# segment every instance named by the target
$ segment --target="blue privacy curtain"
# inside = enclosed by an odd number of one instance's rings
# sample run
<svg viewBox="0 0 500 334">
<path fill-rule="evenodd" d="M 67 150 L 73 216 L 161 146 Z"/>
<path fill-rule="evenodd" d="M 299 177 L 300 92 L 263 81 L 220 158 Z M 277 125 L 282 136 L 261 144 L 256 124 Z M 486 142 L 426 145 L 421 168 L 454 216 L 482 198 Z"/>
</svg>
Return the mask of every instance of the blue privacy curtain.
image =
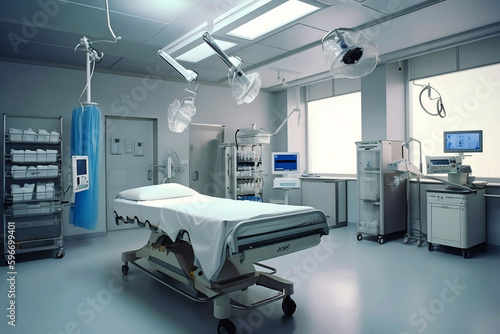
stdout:
<svg viewBox="0 0 500 334">
<path fill-rule="evenodd" d="M 95 229 L 97 224 L 99 192 L 98 185 L 99 146 L 100 144 L 100 118 L 101 120 L 100 109 L 95 105 L 87 105 L 73 109 L 72 114 L 71 139 L 71 155 L 77 155 L 88 156 L 89 189 L 75 194 L 75 204 L 71 209 L 71 216 L 70 222 L 75 226 L 90 229 Z"/>
</svg>

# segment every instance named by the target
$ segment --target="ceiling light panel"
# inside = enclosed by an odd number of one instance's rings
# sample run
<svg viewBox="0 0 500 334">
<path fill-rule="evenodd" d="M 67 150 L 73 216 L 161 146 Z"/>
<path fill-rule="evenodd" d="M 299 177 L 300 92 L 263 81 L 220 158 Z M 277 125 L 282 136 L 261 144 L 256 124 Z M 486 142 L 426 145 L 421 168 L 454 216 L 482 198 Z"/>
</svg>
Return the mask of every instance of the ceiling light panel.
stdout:
<svg viewBox="0 0 500 334">
<path fill-rule="evenodd" d="M 281 5 L 232 30 L 227 33 L 229 35 L 246 39 L 252 40 L 273 30 L 285 25 L 319 9 L 320 8 L 297 0 L 289 0 Z"/>
<path fill-rule="evenodd" d="M 196 63 L 216 53 L 205 43 L 203 43 L 182 54 L 175 58 L 176 60 L 185 61 L 189 62 Z M 215 40 L 221 49 L 225 51 L 237 45 L 237 44 L 220 40 Z"/>
</svg>

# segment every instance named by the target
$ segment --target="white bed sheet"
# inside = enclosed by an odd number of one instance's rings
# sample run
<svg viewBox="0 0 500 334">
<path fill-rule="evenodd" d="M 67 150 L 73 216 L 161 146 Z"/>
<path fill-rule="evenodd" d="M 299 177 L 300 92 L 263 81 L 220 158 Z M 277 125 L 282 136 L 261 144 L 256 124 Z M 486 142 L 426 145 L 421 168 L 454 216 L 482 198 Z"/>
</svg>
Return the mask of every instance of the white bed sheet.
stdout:
<svg viewBox="0 0 500 334">
<path fill-rule="evenodd" d="M 157 226 L 174 241 L 181 230 L 188 231 L 192 246 L 198 263 L 209 279 L 215 278 L 225 258 L 225 242 L 235 225 L 242 221 L 251 219 L 291 213 L 315 211 L 313 207 L 284 205 L 236 200 L 212 197 L 199 194 L 197 195 L 177 198 L 148 201 L 133 201 L 117 198 L 114 202 L 114 209 L 121 217 L 126 215 L 131 218 L 137 216 L 140 221 L 149 220 L 152 224 Z"/>
</svg>

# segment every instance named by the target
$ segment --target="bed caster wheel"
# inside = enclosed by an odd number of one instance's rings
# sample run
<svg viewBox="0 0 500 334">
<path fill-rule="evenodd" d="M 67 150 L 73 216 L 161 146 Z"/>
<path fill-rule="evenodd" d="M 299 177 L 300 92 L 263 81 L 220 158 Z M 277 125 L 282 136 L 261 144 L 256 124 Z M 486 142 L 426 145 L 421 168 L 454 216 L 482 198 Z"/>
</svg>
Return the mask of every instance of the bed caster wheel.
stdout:
<svg viewBox="0 0 500 334">
<path fill-rule="evenodd" d="M 357 240 L 360 241 L 361 241 L 363 237 L 362 238 L 362 234 L 358 233 L 357 236 Z"/>
<path fill-rule="evenodd" d="M 461 253 L 463 258 L 470 258 L 470 250 L 466 249 L 462 249 Z"/>
<path fill-rule="evenodd" d="M 127 275 L 129 270 L 129 268 L 128 264 L 123 264 L 121 270 L 122 268 L 122 273 L 123 275 Z"/>
<path fill-rule="evenodd" d="M 293 315 L 296 310 L 297 307 L 296 304 L 290 296 L 286 296 L 283 301 L 282 304 L 282 309 L 284 314 L 288 316 L 289 316 Z"/>
<path fill-rule="evenodd" d="M 236 327 L 232 321 L 228 319 L 221 319 L 217 327 L 217 333 L 220 334 L 236 334 Z"/>
<path fill-rule="evenodd" d="M 403 240 L 404 244 L 408 244 L 409 240 L 409 238 L 407 234 L 405 235 Z"/>
<path fill-rule="evenodd" d="M 384 238 L 381 236 L 378 237 L 378 242 L 379 244 L 383 244 L 384 242 Z"/>
<path fill-rule="evenodd" d="M 434 245 L 432 243 L 428 243 L 428 250 L 432 252 L 434 249 Z"/>
<path fill-rule="evenodd" d="M 64 250 L 63 249 L 59 249 L 59 250 L 56 255 L 56 258 L 59 259 L 63 258 L 65 254 Z"/>
</svg>

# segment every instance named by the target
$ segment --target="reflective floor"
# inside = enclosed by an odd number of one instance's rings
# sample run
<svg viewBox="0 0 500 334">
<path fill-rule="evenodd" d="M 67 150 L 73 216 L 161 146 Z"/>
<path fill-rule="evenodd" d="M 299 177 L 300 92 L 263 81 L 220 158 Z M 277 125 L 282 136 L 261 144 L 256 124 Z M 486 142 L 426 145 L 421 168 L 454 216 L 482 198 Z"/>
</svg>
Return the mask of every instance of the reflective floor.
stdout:
<svg viewBox="0 0 500 334">
<path fill-rule="evenodd" d="M 264 262 L 278 269 L 278 275 L 294 282 L 297 309 L 292 318 L 284 316 L 279 302 L 251 311 L 235 310 L 231 318 L 240 333 L 304 334 L 409 333 L 498 333 L 500 325 L 500 254 L 487 251 L 474 253 L 466 260 L 454 249 L 440 249 L 430 253 L 426 246 L 405 245 L 402 238 L 387 239 L 383 245 L 367 238 L 357 242 L 355 226 L 331 230 L 318 247 Z M 150 232 L 145 229 L 109 232 L 106 237 L 66 243 L 66 253 L 63 259 L 42 259 L 18 264 L 15 285 L 15 299 L 7 298 L 9 290 L 7 267 L 1 267 L 0 299 L 3 311 L 0 326 L 0 333 L 84 334 L 117 333 L 125 334 L 148 333 L 216 333 L 218 321 L 213 316 L 212 303 L 198 303 L 174 292 L 132 267 L 126 279 L 121 274 L 121 252 L 141 247 L 147 240 Z M 15 300 L 16 310 L 15 328 L 8 325 L 8 304 L 9 300 Z"/>
</svg>

